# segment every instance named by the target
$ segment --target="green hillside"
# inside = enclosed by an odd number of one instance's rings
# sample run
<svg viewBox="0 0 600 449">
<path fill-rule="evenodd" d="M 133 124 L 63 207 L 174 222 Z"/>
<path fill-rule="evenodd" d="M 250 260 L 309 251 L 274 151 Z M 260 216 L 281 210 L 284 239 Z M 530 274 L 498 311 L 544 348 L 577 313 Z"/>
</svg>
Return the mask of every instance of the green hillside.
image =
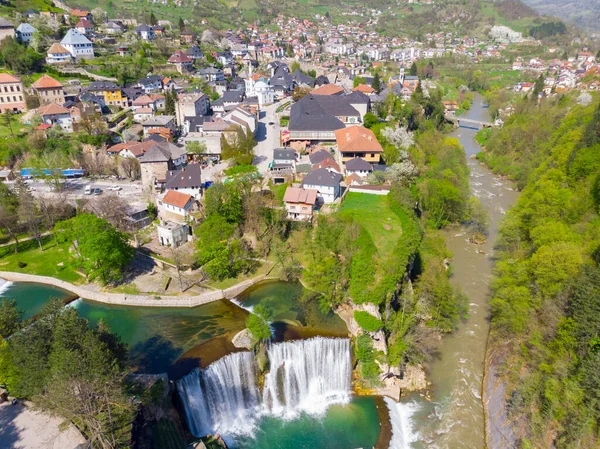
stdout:
<svg viewBox="0 0 600 449">
<path fill-rule="evenodd" d="M 522 0 L 527 4 L 542 14 L 550 15 L 563 18 L 569 22 L 587 30 L 600 31 L 600 1 L 596 0 Z"/>
</svg>

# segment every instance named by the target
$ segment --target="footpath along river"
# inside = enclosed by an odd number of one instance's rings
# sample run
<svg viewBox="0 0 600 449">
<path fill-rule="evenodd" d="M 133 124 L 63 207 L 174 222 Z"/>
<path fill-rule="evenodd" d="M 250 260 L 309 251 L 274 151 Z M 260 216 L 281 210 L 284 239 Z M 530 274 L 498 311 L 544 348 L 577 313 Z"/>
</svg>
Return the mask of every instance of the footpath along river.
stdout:
<svg viewBox="0 0 600 449">
<path fill-rule="evenodd" d="M 443 231 L 449 250 L 453 253 L 451 281 L 462 289 L 469 299 L 469 317 L 453 334 L 445 336 L 439 348 L 438 355 L 429 368 L 429 378 L 432 383 L 432 402 L 427 401 L 415 394 L 402 400 L 406 424 L 411 430 L 405 441 L 405 448 L 484 449 L 484 420 L 481 394 L 486 344 L 489 328 L 489 290 L 493 267 L 493 248 L 498 236 L 498 227 L 505 214 L 516 202 L 518 195 L 509 181 L 501 180 L 472 157 L 482 149 L 474 139 L 477 130 L 459 127 L 450 136 L 458 139 L 465 150 L 471 172 L 470 177 L 471 190 L 487 210 L 489 218 L 489 230 L 487 243 L 480 245 L 469 243 L 469 230 L 461 227 L 452 227 Z M 489 110 L 483 105 L 481 96 L 476 94 L 471 110 L 464 114 L 465 118 L 481 121 L 490 121 Z"/>
</svg>

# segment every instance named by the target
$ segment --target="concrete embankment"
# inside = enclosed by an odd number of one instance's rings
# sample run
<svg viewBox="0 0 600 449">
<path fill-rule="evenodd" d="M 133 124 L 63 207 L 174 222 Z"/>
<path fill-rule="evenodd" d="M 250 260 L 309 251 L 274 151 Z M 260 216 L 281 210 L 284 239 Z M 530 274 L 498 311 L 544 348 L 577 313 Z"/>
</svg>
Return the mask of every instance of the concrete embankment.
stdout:
<svg viewBox="0 0 600 449">
<path fill-rule="evenodd" d="M 193 307 L 224 299 L 232 299 L 250 287 L 268 278 L 266 275 L 260 275 L 252 279 L 246 280 L 226 289 L 212 291 L 193 296 L 146 295 L 140 295 L 95 291 L 83 286 L 79 286 L 55 278 L 21 273 L 0 271 L 0 277 L 9 281 L 48 284 L 72 292 L 82 298 L 103 303 L 119 305 L 151 307 Z"/>
</svg>

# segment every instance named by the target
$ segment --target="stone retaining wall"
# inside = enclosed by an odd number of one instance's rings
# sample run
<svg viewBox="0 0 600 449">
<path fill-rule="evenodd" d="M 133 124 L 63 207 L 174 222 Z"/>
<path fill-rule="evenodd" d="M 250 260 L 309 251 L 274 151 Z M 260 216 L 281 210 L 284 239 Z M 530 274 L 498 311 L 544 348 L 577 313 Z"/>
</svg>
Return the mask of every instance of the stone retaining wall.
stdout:
<svg viewBox="0 0 600 449">
<path fill-rule="evenodd" d="M 234 298 L 248 288 L 266 279 L 267 275 L 260 275 L 254 278 L 240 283 L 226 289 L 213 291 L 193 296 L 144 295 L 124 294 L 120 293 L 98 292 L 51 277 L 34 275 L 22 273 L 0 271 L 0 278 L 14 282 L 26 282 L 48 284 L 71 292 L 82 298 L 94 301 L 111 304 L 120 305 L 154 307 L 193 307 L 223 299 L 230 299 Z"/>
</svg>

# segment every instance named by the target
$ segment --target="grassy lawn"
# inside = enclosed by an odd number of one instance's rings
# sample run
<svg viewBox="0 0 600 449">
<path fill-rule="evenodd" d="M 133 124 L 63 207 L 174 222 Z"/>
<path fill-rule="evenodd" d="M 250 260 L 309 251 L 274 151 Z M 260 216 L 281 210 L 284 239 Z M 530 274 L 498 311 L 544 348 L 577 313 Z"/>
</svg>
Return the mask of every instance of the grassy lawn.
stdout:
<svg viewBox="0 0 600 449">
<path fill-rule="evenodd" d="M 43 243 L 44 251 L 41 251 L 36 240 L 32 240 L 20 243 L 18 253 L 14 253 L 14 245 L 5 246 L 0 248 L 0 271 L 9 271 L 53 277 L 76 284 L 84 282 L 85 278 L 78 274 L 75 270 L 72 265 L 73 260 L 69 253 L 70 243 L 65 243 L 57 244 L 55 240 L 48 236 L 43 238 Z M 26 267 L 20 268 L 18 265 L 19 262 L 25 263 Z M 65 264 L 62 266 L 57 266 L 61 262 Z"/>
<path fill-rule="evenodd" d="M 342 205 L 341 214 L 345 214 L 352 215 L 367 231 L 370 235 L 381 257 L 385 260 L 389 257 L 391 257 L 395 247 L 402 234 L 402 225 L 400 219 L 388 206 L 388 200 L 386 196 L 375 195 L 362 193 L 349 192 L 346 196 Z"/>
<path fill-rule="evenodd" d="M 283 202 L 284 195 L 288 185 L 289 184 L 286 183 L 282 184 L 274 185 L 270 186 L 270 190 L 272 191 L 274 196 L 278 201 Z"/>
</svg>

